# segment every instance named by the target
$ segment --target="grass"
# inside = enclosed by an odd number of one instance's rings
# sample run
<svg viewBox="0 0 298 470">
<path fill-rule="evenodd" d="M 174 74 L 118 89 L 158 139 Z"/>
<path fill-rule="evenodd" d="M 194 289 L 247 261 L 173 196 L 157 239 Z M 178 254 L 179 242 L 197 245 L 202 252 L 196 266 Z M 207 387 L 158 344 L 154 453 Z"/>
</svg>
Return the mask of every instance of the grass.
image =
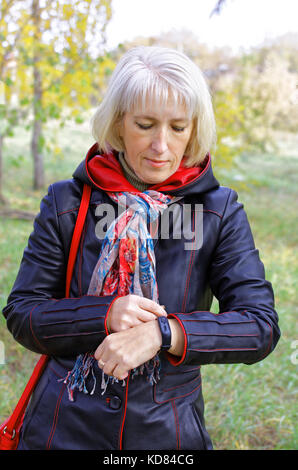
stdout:
<svg viewBox="0 0 298 470">
<path fill-rule="evenodd" d="M 295 228 L 296 213 L 298 157 L 297 144 L 292 136 L 287 140 L 282 136 L 283 147 L 278 154 L 246 155 L 240 156 L 234 167 L 228 172 L 221 171 L 220 183 L 238 190 L 239 200 L 243 202 L 250 221 L 256 244 L 266 268 L 266 278 L 273 283 L 282 336 L 274 352 L 262 362 L 248 366 L 243 364 L 209 365 L 202 367 L 206 425 L 216 449 L 297 449 L 297 365 L 293 359 L 295 353 L 293 342 L 298 340 L 297 321 L 297 266 L 296 257 L 298 238 Z M 16 136 L 6 141 L 5 156 L 5 194 L 13 207 L 37 213 L 40 199 L 47 190 L 35 191 L 31 189 L 32 164 L 29 154 L 29 135 L 21 128 Z M 5 345 L 5 363 L 0 366 L 0 423 L 10 414 L 30 375 L 37 356 L 26 350 L 14 341 L 6 328 L 4 318 L 0 318 L 0 339 Z M 1 218 L 0 223 L 0 308 L 3 308 L 17 273 L 23 250 L 32 228 L 32 222 Z M 69 178 L 77 165 L 83 158 L 91 139 L 87 128 L 66 127 L 57 135 L 55 128 L 50 131 L 62 149 L 63 159 L 47 154 L 46 161 L 47 184 L 59 179 Z M 216 312 L 217 304 L 216 300 L 213 306 Z"/>
</svg>

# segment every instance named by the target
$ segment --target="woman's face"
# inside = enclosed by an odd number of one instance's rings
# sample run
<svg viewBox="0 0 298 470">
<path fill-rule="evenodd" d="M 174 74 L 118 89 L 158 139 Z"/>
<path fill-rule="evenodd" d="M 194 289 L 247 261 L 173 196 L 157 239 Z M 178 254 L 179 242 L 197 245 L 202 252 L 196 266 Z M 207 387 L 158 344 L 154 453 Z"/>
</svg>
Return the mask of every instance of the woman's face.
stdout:
<svg viewBox="0 0 298 470">
<path fill-rule="evenodd" d="M 120 135 L 123 139 L 125 150 L 125 157 L 127 162 L 142 181 L 152 184 L 156 184 L 165 180 L 177 170 L 185 153 L 192 132 L 193 122 L 187 115 L 186 108 L 182 105 L 175 105 L 171 99 L 164 108 L 156 104 L 147 106 L 141 112 L 137 108 L 132 112 L 126 112 L 123 117 L 120 127 Z"/>
</svg>

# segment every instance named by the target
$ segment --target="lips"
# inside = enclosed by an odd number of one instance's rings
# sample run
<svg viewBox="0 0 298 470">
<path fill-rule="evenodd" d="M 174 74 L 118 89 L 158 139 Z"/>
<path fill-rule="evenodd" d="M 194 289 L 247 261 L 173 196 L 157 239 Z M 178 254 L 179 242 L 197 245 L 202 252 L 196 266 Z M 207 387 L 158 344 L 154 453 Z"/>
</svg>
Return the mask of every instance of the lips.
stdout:
<svg viewBox="0 0 298 470">
<path fill-rule="evenodd" d="M 161 167 L 167 164 L 168 162 L 166 159 L 165 161 L 159 160 L 146 158 L 147 163 L 152 166 L 155 167 Z"/>
</svg>

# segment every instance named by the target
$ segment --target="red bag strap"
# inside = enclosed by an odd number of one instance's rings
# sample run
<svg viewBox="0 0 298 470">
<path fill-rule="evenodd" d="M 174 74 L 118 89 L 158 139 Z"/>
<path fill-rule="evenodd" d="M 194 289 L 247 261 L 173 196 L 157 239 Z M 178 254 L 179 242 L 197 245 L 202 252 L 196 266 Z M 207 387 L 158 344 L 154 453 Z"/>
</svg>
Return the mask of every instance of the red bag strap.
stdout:
<svg viewBox="0 0 298 470">
<path fill-rule="evenodd" d="M 5 433 L 10 435 L 13 440 L 15 434 L 15 430 L 20 426 L 26 408 L 34 389 L 38 382 L 49 359 L 48 355 L 42 355 L 38 361 L 28 382 L 12 414 L 5 424 Z M 69 256 L 67 269 L 65 297 L 69 297 L 70 286 L 73 270 L 81 235 L 89 205 L 91 191 L 91 187 L 85 184 L 83 190 L 80 206 L 72 239 Z"/>
<path fill-rule="evenodd" d="M 83 193 L 80 206 L 76 223 L 72 239 L 68 261 L 67 271 L 66 278 L 66 287 L 65 296 L 69 298 L 70 287 L 74 266 L 75 261 L 83 227 L 85 222 L 86 215 L 88 210 L 91 192 L 91 187 L 85 184 L 83 189 Z"/>
</svg>

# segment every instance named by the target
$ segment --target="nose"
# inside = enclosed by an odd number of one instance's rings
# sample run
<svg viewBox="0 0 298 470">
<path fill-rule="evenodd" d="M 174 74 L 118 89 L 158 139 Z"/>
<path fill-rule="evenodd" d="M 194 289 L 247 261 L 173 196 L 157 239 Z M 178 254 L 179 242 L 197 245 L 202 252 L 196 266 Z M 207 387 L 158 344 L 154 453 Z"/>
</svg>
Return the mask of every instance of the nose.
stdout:
<svg viewBox="0 0 298 470">
<path fill-rule="evenodd" d="M 157 129 L 153 137 L 152 144 L 151 143 L 152 150 L 159 154 L 162 154 L 167 150 L 168 146 L 168 136 L 167 129 L 163 128 L 159 128 L 161 129 Z"/>
</svg>

